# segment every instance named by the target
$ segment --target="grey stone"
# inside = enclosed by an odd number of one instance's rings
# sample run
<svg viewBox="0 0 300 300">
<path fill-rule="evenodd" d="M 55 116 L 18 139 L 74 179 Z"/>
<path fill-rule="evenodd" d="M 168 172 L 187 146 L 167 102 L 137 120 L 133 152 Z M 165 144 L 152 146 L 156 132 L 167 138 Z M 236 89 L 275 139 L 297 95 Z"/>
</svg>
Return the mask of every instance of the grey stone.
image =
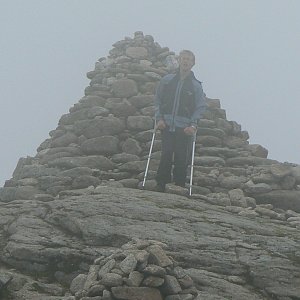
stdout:
<svg viewBox="0 0 300 300">
<path fill-rule="evenodd" d="M 68 146 L 73 143 L 77 143 L 78 138 L 75 134 L 67 132 L 67 133 L 55 139 L 51 142 L 50 146 L 54 148 L 57 147 L 64 147 Z"/>
<path fill-rule="evenodd" d="M 155 276 L 151 276 L 151 275 L 147 277 L 146 277 L 143 282 L 143 286 L 152 287 L 156 288 L 162 286 L 164 282 L 164 278 L 159 277 Z"/>
<path fill-rule="evenodd" d="M 82 109 L 66 114 L 62 115 L 60 119 L 59 120 L 59 125 L 69 125 L 73 124 L 77 121 L 82 120 L 88 118 L 88 111 L 90 111 L 86 108 L 80 108 Z M 53 137 L 57 136 L 58 132 L 59 133 L 61 137 L 62 135 L 57 129 L 55 135 L 54 132 L 50 135 Z"/>
<path fill-rule="evenodd" d="M 297 185 L 298 184 L 300 183 L 300 165 L 298 166 L 296 166 L 291 169 L 291 173 L 293 177 L 295 177 Z"/>
<path fill-rule="evenodd" d="M 255 210 L 255 212 L 259 213 L 259 214 L 273 218 L 277 218 L 278 216 L 278 215 L 275 211 L 268 209 L 260 207 L 257 207 L 253 210 Z"/>
<path fill-rule="evenodd" d="M 244 197 L 245 201 L 246 199 L 247 207 L 250 207 L 255 208 L 256 206 L 256 202 L 255 198 L 249 197 Z"/>
<path fill-rule="evenodd" d="M 88 294 L 89 297 L 93 297 L 94 300 L 94 297 L 101 296 L 103 295 L 103 291 L 105 288 L 105 286 L 103 285 L 97 284 L 95 285 L 94 285 L 89 289 Z M 102 300 L 102 296 L 100 299 Z"/>
<path fill-rule="evenodd" d="M 231 190 L 228 192 L 229 194 L 231 204 L 235 206 L 246 207 L 248 207 L 248 204 L 243 192 L 241 189 L 233 189 L 235 190 Z"/>
<path fill-rule="evenodd" d="M 272 190 L 272 187 L 269 185 L 265 183 L 261 183 L 255 184 L 252 182 L 250 181 L 246 183 L 244 188 L 246 192 L 252 195 L 255 195 L 268 192 Z"/>
<path fill-rule="evenodd" d="M 219 185 L 218 178 L 215 176 L 211 176 L 201 172 L 199 172 L 195 170 L 194 172 L 193 181 L 198 185 L 203 187 L 204 186 L 215 186 Z"/>
<path fill-rule="evenodd" d="M 100 184 L 100 180 L 97 178 L 93 176 L 89 175 L 83 175 L 75 178 L 72 183 L 72 188 L 77 189 L 88 188 L 86 187 L 92 186 L 96 186 Z"/>
<path fill-rule="evenodd" d="M 123 152 L 130 154 L 137 155 L 139 155 L 142 151 L 142 150 L 139 144 L 135 139 L 129 138 L 122 144 L 122 148 Z"/>
<path fill-rule="evenodd" d="M 165 297 L 165 300 L 181 300 L 182 299 L 180 295 L 169 295 Z"/>
<path fill-rule="evenodd" d="M 224 158 L 228 158 L 238 156 L 238 151 L 234 149 L 230 149 L 226 147 L 214 147 L 210 146 L 212 147 L 199 147 L 199 149 L 197 149 L 197 153 L 198 153 L 203 156 L 219 157 Z"/>
<path fill-rule="evenodd" d="M 126 163 L 125 163 L 118 167 L 120 171 L 131 172 L 138 173 L 144 171 L 146 167 L 146 161 L 131 161 Z"/>
<path fill-rule="evenodd" d="M 293 189 L 296 183 L 296 178 L 290 175 L 286 176 L 284 178 L 280 180 L 280 185 L 282 189 L 291 190 Z"/>
<path fill-rule="evenodd" d="M 151 106 L 147 107 L 141 109 L 141 114 L 145 116 L 149 116 L 152 117 L 155 113 L 155 108 L 154 106 Z"/>
<path fill-rule="evenodd" d="M 127 287 L 123 286 L 125 287 L 114 287 L 111 289 L 113 296 L 117 298 L 117 299 L 130 300 L 163 300 L 163 299 L 158 289 L 146 287 Z"/>
<path fill-rule="evenodd" d="M 245 210 L 241 210 L 240 212 L 238 212 L 239 217 L 240 216 L 251 218 L 255 218 L 259 216 L 259 215 L 256 211 L 247 209 L 243 209 Z"/>
<path fill-rule="evenodd" d="M 105 117 L 108 116 L 109 112 L 109 110 L 103 107 L 100 107 L 97 106 L 93 107 L 87 111 L 87 118 L 90 119 L 95 119 L 93 118 L 101 116 Z"/>
<path fill-rule="evenodd" d="M 51 195 L 47 194 L 35 194 L 34 197 L 35 200 L 44 202 L 53 201 L 54 199 L 55 198 Z"/>
<path fill-rule="evenodd" d="M 149 257 L 149 253 L 145 250 L 140 250 L 136 251 L 132 251 L 132 252 L 134 255 L 138 263 L 143 263 L 147 261 Z"/>
<path fill-rule="evenodd" d="M 276 190 L 278 191 L 271 191 L 269 192 L 256 195 L 255 198 L 258 204 L 265 203 L 270 203 L 274 205 L 276 207 L 281 208 L 285 210 L 293 210 L 296 212 L 300 212 L 300 191 Z"/>
<path fill-rule="evenodd" d="M 180 285 L 183 288 L 181 289 L 186 289 L 191 288 L 194 284 L 193 280 L 192 279 L 189 275 L 185 275 L 184 277 L 178 279 L 178 281 Z"/>
<path fill-rule="evenodd" d="M 175 266 L 173 270 L 173 273 L 175 273 L 170 275 L 174 275 L 177 279 L 180 279 L 186 276 L 187 275 L 185 271 L 182 267 L 178 266 Z"/>
<path fill-rule="evenodd" d="M 37 178 L 43 176 L 57 175 L 59 171 L 57 169 L 53 168 L 48 168 L 47 166 L 41 165 L 35 164 L 37 165 L 26 165 L 24 166 L 14 175 L 16 179 L 31 178 Z"/>
<path fill-rule="evenodd" d="M 116 163 L 125 163 L 131 161 L 136 161 L 140 160 L 139 156 L 137 155 L 132 154 L 128 153 L 119 153 L 112 156 L 112 161 Z"/>
<path fill-rule="evenodd" d="M 247 149 L 248 148 L 251 152 L 253 156 L 261 157 L 263 158 L 267 158 L 268 154 L 268 150 L 260 145 L 258 144 L 251 144 L 252 145 L 248 145 Z"/>
<path fill-rule="evenodd" d="M 33 161 L 33 158 L 29 156 L 28 155 L 25 159 L 25 157 L 21 157 L 18 161 L 17 165 L 13 173 L 13 177 L 18 177 L 19 172 L 26 166 L 29 165 L 31 165 Z M 28 177 L 32 177 L 30 176 L 25 176 Z"/>
<path fill-rule="evenodd" d="M 100 268 L 98 275 L 101 279 L 105 274 L 112 272 L 110 271 L 115 267 L 116 263 L 117 262 L 113 259 L 112 259 L 108 261 Z"/>
<path fill-rule="evenodd" d="M 274 177 L 278 178 L 282 178 L 286 176 L 291 174 L 292 172 L 292 167 L 287 165 L 281 164 L 277 163 L 279 164 L 273 164 L 270 166 L 270 170 Z"/>
<path fill-rule="evenodd" d="M 162 288 L 165 294 L 168 295 L 177 294 L 181 292 L 182 290 L 178 281 L 175 276 L 167 275 L 164 278 L 164 283 Z"/>
<path fill-rule="evenodd" d="M 230 199 L 226 194 L 222 193 L 210 193 L 212 194 L 208 194 L 207 197 L 204 198 L 205 201 L 209 203 L 218 205 L 223 206 L 227 206 L 231 205 Z"/>
<path fill-rule="evenodd" d="M 223 139 L 213 136 L 202 135 L 197 137 L 197 144 L 202 144 L 203 146 L 210 147 L 217 146 L 215 147 L 222 146 L 222 140 Z"/>
<path fill-rule="evenodd" d="M 83 290 L 88 291 L 91 287 L 97 283 L 97 279 L 98 273 L 100 266 L 98 265 L 91 265 L 88 272 L 86 280 L 84 284 Z"/>
<path fill-rule="evenodd" d="M 79 135 L 84 135 L 87 139 L 92 138 L 104 136 L 113 136 L 117 134 L 122 132 L 125 128 L 124 122 L 117 118 L 116 117 L 108 116 L 109 117 L 97 118 L 87 121 L 86 120 L 79 122 L 75 123 L 74 127 L 74 131 Z"/>
<path fill-rule="evenodd" d="M 67 186 L 71 184 L 72 180 L 70 177 L 52 176 L 42 176 L 38 179 L 39 183 L 39 187 L 40 185 L 41 189 L 46 190 L 51 187 L 56 186 Z"/>
<path fill-rule="evenodd" d="M 103 293 L 102 299 L 100 300 L 113 300 L 112 295 L 112 293 L 108 290 L 104 290 Z"/>
<path fill-rule="evenodd" d="M 74 179 L 75 178 L 84 175 L 91 175 L 93 174 L 93 170 L 91 168 L 87 167 L 75 167 L 69 170 L 61 171 L 60 176 L 65 177 L 69 177 Z"/>
<path fill-rule="evenodd" d="M 143 274 L 137 271 L 131 271 L 129 275 L 127 281 L 126 279 L 126 283 L 128 286 L 139 287 L 142 282 L 144 278 Z"/>
<path fill-rule="evenodd" d="M 143 270 L 143 274 L 144 273 L 148 275 L 159 276 L 164 277 L 162 276 L 166 275 L 166 270 L 164 268 L 157 265 L 148 264 L 147 267 L 146 266 Z"/>
<path fill-rule="evenodd" d="M 116 81 L 112 84 L 112 87 L 113 93 L 116 97 L 123 98 L 128 98 L 137 95 L 138 92 L 137 87 L 137 86 L 134 80 L 128 79 L 121 79 Z"/>
<path fill-rule="evenodd" d="M 73 279 L 71 284 L 70 286 L 70 290 L 72 294 L 73 295 L 74 295 L 78 292 L 82 290 L 83 290 L 84 284 L 87 278 L 87 275 L 83 274 L 79 274 L 78 276 Z"/>
<path fill-rule="evenodd" d="M 248 179 L 242 176 L 220 176 L 219 178 L 220 186 L 224 188 L 230 189 L 241 188 L 243 185 L 247 180 Z"/>
<path fill-rule="evenodd" d="M 150 106 L 154 104 L 154 96 L 152 95 L 139 95 L 129 98 L 128 100 L 133 106 L 139 108 L 139 109 L 144 108 Z"/>
<path fill-rule="evenodd" d="M 265 183 L 270 184 L 274 183 L 274 178 L 272 174 L 268 173 L 259 173 L 261 174 L 256 174 L 252 176 L 251 177 L 251 181 L 252 179 L 253 183 Z"/>
<path fill-rule="evenodd" d="M 128 274 L 135 270 L 136 264 L 137 266 L 137 261 L 134 255 L 133 254 L 129 254 L 124 260 L 120 262 L 119 266 L 122 271 L 126 274 Z"/>
<path fill-rule="evenodd" d="M 225 133 L 223 130 L 216 128 L 208 128 L 200 127 L 202 128 L 198 128 L 197 134 L 200 136 L 211 136 L 219 138 L 224 138 L 226 134 Z"/>
<path fill-rule="evenodd" d="M 235 299 L 243 299 L 260 300 L 265 299 L 258 294 L 250 292 L 248 289 L 243 287 L 236 284 L 231 283 L 222 278 L 222 277 L 207 271 L 203 270 L 189 269 L 187 271 L 197 285 L 198 284 L 202 286 L 204 290 L 208 291 L 212 291 L 210 287 L 215 286 L 213 294 L 210 298 L 205 297 L 205 299 L 226 299 L 230 298 Z M 235 294 L 233 296 L 232 294 L 233 289 Z M 221 297 L 217 295 L 221 295 Z"/>
<path fill-rule="evenodd" d="M 231 158 L 227 159 L 227 165 L 230 166 L 246 166 L 251 165 L 249 166 L 266 165 L 270 165 L 276 163 L 277 163 L 277 161 L 265 158 L 256 157 L 252 156 L 247 156 L 249 157 L 239 157 Z"/>
<path fill-rule="evenodd" d="M 215 157 L 203 156 L 201 157 L 195 157 L 194 161 L 195 165 L 206 166 L 225 166 L 225 160 L 219 157 Z"/>
<path fill-rule="evenodd" d="M 110 170 L 114 168 L 114 164 L 107 158 L 103 156 L 89 155 L 91 156 L 82 157 L 62 158 L 56 159 L 49 163 L 50 166 L 62 169 L 72 169 L 78 167 L 87 167 L 93 169 L 99 169 L 104 171 L 106 170 Z"/>
<path fill-rule="evenodd" d="M 18 180 L 18 185 L 21 186 L 37 186 L 38 184 L 38 180 L 34 178 L 26 178 Z"/>
<path fill-rule="evenodd" d="M 107 274 L 103 274 L 101 279 L 100 282 L 102 284 L 107 287 L 114 287 L 121 286 L 123 282 L 123 279 L 121 275 L 113 273 L 105 273 Z"/>
<path fill-rule="evenodd" d="M 159 265 L 157 266 L 165 267 L 173 265 L 173 263 L 170 259 L 165 253 L 161 247 L 157 245 L 152 245 L 147 248 L 147 250 L 150 254 L 149 260 L 150 264 L 152 261 L 153 263 Z"/>
<path fill-rule="evenodd" d="M 102 136 L 97 138 L 87 139 L 81 146 L 82 152 L 88 155 L 98 154 L 103 155 L 110 155 L 114 154 L 118 152 L 118 147 L 119 141 L 117 137 L 111 136 Z"/>
<path fill-rule="evenodd" d="M 89 96 L 85 96 L 80 99 L 79 103 L 86 107 L 92 107 L 97 106 L 102 107 L 105 103 L 106 100 L 105 99 L 98 96 L 94 96 L 90 95 Z"/>
<path fill-rule="evenodd" d="M 136 111 L 136 107 L 130 104 L 130 102 L 125 99 L 115 98 L 109 98 L 111 99 L 107 99 L 107 101 L 105 105 L 106 108 L 110 110 L 113 115 L 120 117 L 126 117 L 132 115 L 134 115 Z"/>
<path fill-rule="evenodd" d="M 148 53 L 147 49 L 143 47 L 128 47 L 126 50 L 126 55 L 132 58 L 142 59 L 147 57 Z"/>
<path fill-rule="evenodd" d="M 0 188 L 0 200 L 4 202 L 9 202 L 13 200 L 21 200 L 19 199 L 25 200 L 29 200 L 34 198 L 35 194 L 40 193 L 40 192 L 36 187 L 26 186 L 23 186 L 19 187 L 15 187 L 17 188 L 11 187 L 6 187 Z"/>
<path fill-rule="evenodd" d="M 129 130 L 133 130 L 140 131 L 148 130 L 152 128 L 153 128 L 153 120 L 151 117 L 145 116 L 129 116 L 127 120 L 127 125 Z"/>
<path fill-rule="evenodd" d="M 125 187 L 130 188 L 137 188 L 139 183 L 139 180 L 137 179 L 132 178 L 128 178 L 126 179 L 122 179 L 118 181 Z"/>
</svg>

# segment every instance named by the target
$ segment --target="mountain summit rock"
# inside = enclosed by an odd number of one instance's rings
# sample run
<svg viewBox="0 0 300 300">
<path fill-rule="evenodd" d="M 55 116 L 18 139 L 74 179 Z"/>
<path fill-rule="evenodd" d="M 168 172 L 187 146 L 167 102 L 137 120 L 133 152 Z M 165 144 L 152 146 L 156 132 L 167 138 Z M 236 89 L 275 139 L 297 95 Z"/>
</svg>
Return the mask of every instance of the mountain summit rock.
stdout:
<svg viewBox="0 0 300 300">
<path fill-rule="evenodd" d="M 208 109 L 200 123 L 197 135 L 192 196 L 188 198 L 186 189 L 167 184 L 166 193 L 154 192 L 154 177 L 160 157 L 160 134 L 156 135 L 145 190 L 137 189 L 143 179 L 154 123 L 154 93 L 160 78 L 176 69 L 176 53 L 154 41 L 153 37 L 139 32 L 114 44 L 107 57 L 101 57 L 95 64 L 95 69 L 87 73 L 90 83 L 84 92 L 84 96 L 59 119 L 58 125 L 39 146 L 34 157 L 20 158 L 13 175 L 0 190 L 0 287 L 1 299 L 86 300 L 106 300 L 125 299 L 129 300 L 260 299 L 293 300 L 300 298 L 300 166 L 292 163 L 282 163 L 268 158 L 268 150 L 260 145 L 248 143 L 249 135 L 237 122 L 228 120 L 219 100 L 207 98 Z"/>
</svg>

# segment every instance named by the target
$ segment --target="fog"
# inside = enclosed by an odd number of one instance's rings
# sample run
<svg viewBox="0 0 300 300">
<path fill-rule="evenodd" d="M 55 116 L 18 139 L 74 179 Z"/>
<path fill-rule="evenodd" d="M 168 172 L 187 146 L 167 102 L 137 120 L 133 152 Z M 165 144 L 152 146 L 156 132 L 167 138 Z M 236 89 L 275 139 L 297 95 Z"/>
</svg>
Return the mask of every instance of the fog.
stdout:
<svg viewBox="0 0 300 300">
<path fill-rule="evenodd" d="M 50 131 L 56 128 L 59 118 L 84 95 L 84 88 L 90 84 L 85 73 L 94 69 L 94 64 L 100 57 L 107 56 L 112 44 L 126 36 L 133 37 L 134 31 L 141 31 L 153 37 L 162 46 L 167 46 L 177 53 L 182 49 L 191 49 L 196 55 L 195 75 L 203 82 L 203 87 L 208 97 L 221 99 L 221 107 L 226 110 L 228 120 L 233 120 L 242 125 L 242 129 L 249 132 L 251 144 L 260 144 L 269 150 L 269 158 L 296 163 L 300 163 L 299 153 L 300 145 L 299 131 L 300 89 L 300 21 L 299 17 L 300 1 L 294 0 L 198 0 L 182 1 L 176 0 L 152 1 L 122 0 L 118 1 L 74 0 L 56 0 L 46 1 L 34 0 L 20 1 L 12 0 L 8 1 L 0 0 L 1 5 L 0 18 L 0 55 L 0 96 L 1 102 L 0 135 L 1 139 L 0 156 L 0 187 L 11 175 L 20 157 L 35 156 L 37 147 L 47 138 Z"/>
</svg>

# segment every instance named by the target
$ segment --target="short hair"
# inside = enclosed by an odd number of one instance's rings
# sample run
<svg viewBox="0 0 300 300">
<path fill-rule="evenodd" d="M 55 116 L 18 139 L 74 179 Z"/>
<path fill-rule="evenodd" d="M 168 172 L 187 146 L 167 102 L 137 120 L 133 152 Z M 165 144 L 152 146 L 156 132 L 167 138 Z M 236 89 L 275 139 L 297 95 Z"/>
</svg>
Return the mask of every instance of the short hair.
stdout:
<svg viewBox="0 0 300 300">
<path fill-rule="evenodd" d="M 189 50 L 181 50 L 179 54 L 180 57 L 182 54 L 186 54 L 191 56 L 192 57 L 194 62 L 195 62 L 195 56 L 193 52 Z"/>
</svg>

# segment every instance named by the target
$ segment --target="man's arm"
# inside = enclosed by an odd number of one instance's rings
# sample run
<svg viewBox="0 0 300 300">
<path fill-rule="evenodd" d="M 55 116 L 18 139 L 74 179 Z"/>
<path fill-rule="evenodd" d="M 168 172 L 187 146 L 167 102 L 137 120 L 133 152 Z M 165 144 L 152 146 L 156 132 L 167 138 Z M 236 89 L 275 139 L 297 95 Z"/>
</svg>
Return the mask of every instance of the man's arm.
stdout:
<svg viewBox="0 0 300 300">
<path fill-rule="evenodd" d="M 160 109 L 162 101 L 162 92 L 164 84 L 162 79 L 159 84 L 156 90 L 155 98 L 154 102 L 155 108 L 155 118 L 156 122 L 163 119 L 163 117 L 161 113 L 161 109 Z"/>
<path fill-rule="evenodd" d="M 166 127 L 165 123 L 163 119 L 163 116 L 161 112 L 162 95 L 163 85 L 164 87 L 163 78 L 160 82 L 156 91 L 155 98 L 155 115 L 156 129 L 162 130 Z"/>
<path fill-rule="evenodd" d="M 161 109 L 162 100 L 163 94 L 163 90 L 165 86 L 174 76 L 174 74 L 168 74 L 162 78 L 157 88 L 155 96 L 155 103 L 154 101 L 155 107 L 155 112 L 156 128 L 161 130 L 165 128 L 166 126 Z"/>
<path fill-rule="evenodd" d="M 203 115 L 207 108 L 206 98 L 202 88 L 202 86 L 200 82 L 196 81 L 195 83 L 194 81 L 195 97 L 195 110 L 191 118 L 191 125 L 196 126 L 198 121 Z"/>
<path fill-rule="evenodd" d="M 206 110 L 207 107 L 205 94 L 204 94 L 201 83 L 197 81 L 195 83 L 194 81 L 195 99 L 195 105 L 196 107 L 194 113 L 192 114 L 190 126 L 186 127 L 183 131 L 188 135 L 192 135 L 196 133 L 197 129 L 197 125 L 198 121 L 203 115 Z"/>
<path fill-rule="evenodd" d="M 166 74 L 161 80 L 156 90 L 155 98 L 154 102 L 155 108 L 155 117 L 156 121 L 162 120 L 163 118 L 162 112 L 161 111 L 161 107 L 163 94 L 163 90 L 165 86 L 175 75 L 173 74 Z"/>
</svg>

